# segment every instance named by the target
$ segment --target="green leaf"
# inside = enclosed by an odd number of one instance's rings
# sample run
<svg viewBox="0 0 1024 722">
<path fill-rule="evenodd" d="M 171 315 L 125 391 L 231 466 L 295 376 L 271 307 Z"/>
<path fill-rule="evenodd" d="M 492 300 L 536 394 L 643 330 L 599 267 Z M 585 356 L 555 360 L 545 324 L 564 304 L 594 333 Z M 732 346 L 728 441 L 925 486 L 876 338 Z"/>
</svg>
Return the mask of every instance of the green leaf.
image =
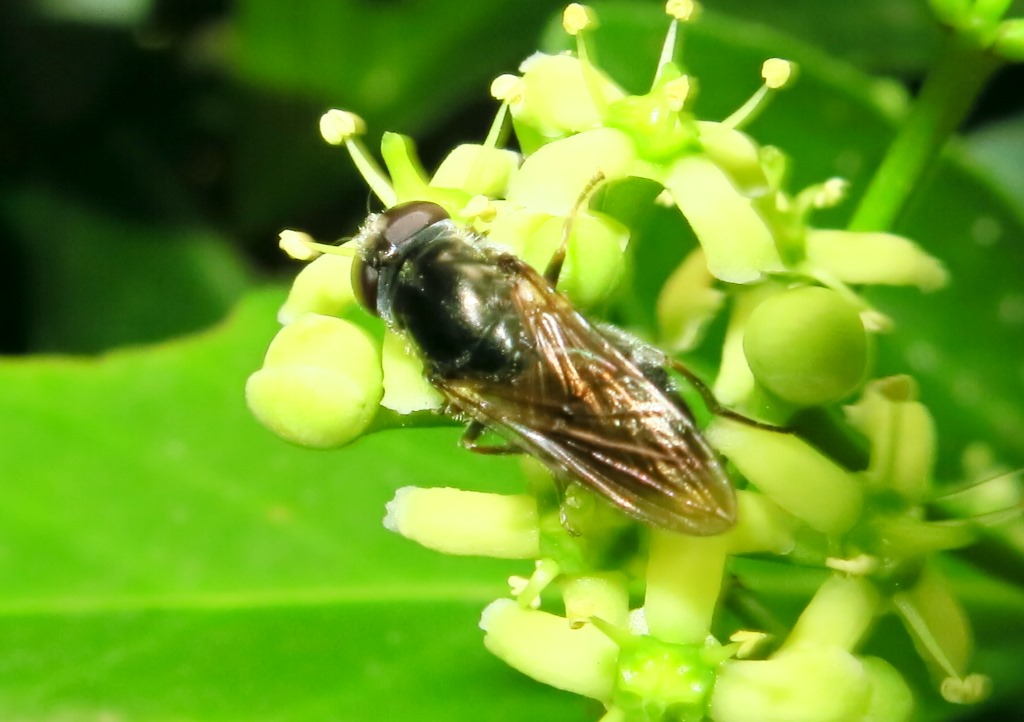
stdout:
<svg viewBox="0 0 1024 722">
<path fill-rule="evenodd" d="M 788 0 L 784 2 L 764 2 L 760 0 L 717 0 L 708 4 L 714 11 L 768 27 L 822 48 L 826 48 L 833 57 L 847 61 L 872 73 L 921 72 L 928 64 L 940 36 L 939 26 L 925 0 L 862 0 L 856 3 L 826 2 L 819 0 Z"/>
<path fill-rule="evenodd" d="M 368 124 L 367 146 L 374 148 L 384 130 L 418 135 L 472 108 L 472 113 L 484 116 L 461 142 L 481 142 L 487 133 L 488 114 L 497 110 L 498 104 L 486 91 L 492 78 L 512 70 L 534 50 L 533 41 L 547 16 L 562 6 L 554 0 L 525 0 L 473 3 L 456 0 L 386 4 L 348 0 L 300 0 L 284 3 L 273 0 L 243 0 L 231 17 L 233 45 L 231 59 L 247 93 L 236 133 L 237 181 L 234 191 L 238 222 L 249 228 L 294 224 L 297 212 L 327 214 L 340 207 L 360 208 L 369 193 L 356 181 L 343 150 L 325 148 L 316 131 L 318 116 L 332 106 L 358 113 Z"/>
<path fill-rule="evenodd" d="M 451 111 L 450 103 L 461 103 L 470 92 L 480 99 L 493 73 L 516 66 L 530 50 L 531 43 L 547 12 L 561 8 L 561 4 L 550 0 L 524 0 L 469 4 L 453 0 L 392 4 L 384 8 L 374 3 L 304 0 L 284 4 L 266 0 L 245 0 L 239 4 L 235 20 L 237 68 L 244 78 L 267 87 L 346 105 L 346 109 L 370 117 L 387 117 L 397 131 L 407 132 Z M 467 64 L 467 52 L 477 60 Z"/>
<path fill-rule="evenodd" d="M 20 252 L 25 256 L 31 296 L 27 299 L 33 336 L 29 340 L 31 349 L 67 352 L 95 352 L 121 345 L 155 341 L 203 328 L 221 319 L 248 284 L 248 270 L 223 239 L 210 231 L 195 227 L 173 228 L 145 225 L 108 216 L 66 198 L 39 190 L 27 190 L 3 199 L 0 214 L 23 242 Z"/>
<path fill-rule="evenodd" d="M 1010 201 L 1018 207 L 1024 207 L 1024 143 L 1020 142 L 1024 134 L 1024 115 L 1017 114 L 982 126 L 966 136 L 964 145 L 969 154 L 988 172 L 1009 195 Z"/>
<path fill-rule="evenodd" d="M 377 434 L 339 452 L 317 452 L 290 447 L 257 425 L 243 404 L 244 378 L 260 364 L 283 292 L 265 291 L 248 298 L 225 325 L 177 342 L 111 353 L 99 358 L 41 357 L 0 361 L 0 427 L 5 429 L 0 461 L 6 481 L 0 513 L 0 718 L 43 720 L 116 718 L 138 720 L 364 719 L 379 715 L 402 719 L 497 719 L 512 705 L 534 718 L 582 718 L 580 702 L 521 680 L 484 652 L 475 622 L 486 603 L 507 593 L 504 580 L 511 573 L 529 573 L 528 564 L 438 556 L 388 532 L 381 525 L 385 503 L 398 487 L 413 483 L 515 491 L 521 488 L 517 461 L 476 458 L 458 448 L 456 428 Z"/>
</svg>

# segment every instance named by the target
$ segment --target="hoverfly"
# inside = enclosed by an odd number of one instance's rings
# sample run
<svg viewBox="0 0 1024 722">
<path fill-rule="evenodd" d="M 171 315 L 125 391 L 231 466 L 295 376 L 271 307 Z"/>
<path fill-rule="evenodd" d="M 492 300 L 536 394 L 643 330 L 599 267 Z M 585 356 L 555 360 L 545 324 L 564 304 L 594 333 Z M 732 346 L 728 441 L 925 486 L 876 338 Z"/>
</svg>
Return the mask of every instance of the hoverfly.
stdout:
<svg viewBox="0 0 1024 722">
<path fill-rule="evenodd" d="M 413 201 L 370 216 L 357 237 L 358 251 L 352 267 L 352 284 L 359 303 L 412 342 L 421 357 L 427 379 L 443 396 L 451 413 L 468 421 L 462 444 L 481 453 L 529 452 L 560 479 L 580 482 L 638 520 L 669 530 L 697 536 L 725 532 L 736 520 L 735 494 L 718 458 L 701 435 L 690 410 L 675 388 L 665 368 L 672 363 L 664 353 L 616 328 L 590 323 L 555 288 L 565 254 L 565 241 L 543 276 L 517 257 L 486 245 L 483 238 L 454 222 L 443 208 L 431 202 Z M 487 428 L 500 434 L 510 446 L 478 446 L 476 441 Z"/>
</svg>

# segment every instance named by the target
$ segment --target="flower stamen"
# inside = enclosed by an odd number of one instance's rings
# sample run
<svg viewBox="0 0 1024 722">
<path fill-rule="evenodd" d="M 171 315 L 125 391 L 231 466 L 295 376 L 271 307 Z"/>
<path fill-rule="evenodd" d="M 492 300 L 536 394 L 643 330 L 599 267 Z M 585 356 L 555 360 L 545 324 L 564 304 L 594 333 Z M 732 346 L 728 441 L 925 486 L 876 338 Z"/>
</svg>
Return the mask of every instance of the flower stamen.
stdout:
<svg viewBox="0 0 1024 722">
<path fill-rule="evenodd" d="M 762 76 L 764 83 L 743 105 L 722 122 L 724 126 L 740 129 L 748 125 L 759 116 L 770 101 L 775 92 L 791 84 L 796 74 L 796 65 L 790 61 L 778 58 L 772 58 L 765 61 L 762 66 Z"/>
<path fill-rule="evenodd" d="M 390 207 L 397 203 L 397 196 L 390 181 L 359 138 L 366 130 L 365 121 L 356 114 L 338 109 L 331 109 L 321 117 L 319 124 L 321 134 L 325 141 L 332 145 L 345 145 L 355 166 L 370 188 L 385 206 Z"/>
<path fill-rule="evenodd" d="M 563 29 L 576 39 L 576 52 L 587 89 L 595 108 L 600 116 L 604 116 L 607 104 L 602 88 L 602 80 L 592 60 L 593 54 L 590 50 L 588 40 L 589 32 L 597 28 L 599 23 L 596 13 L 588 6 L 578 3 L 572 3 L 566 7 L 563 13 Z"/>
<path fill-rule="evenodd" d="M 347 245 L 348 241 L 343 244 L 335 245 L 317 242 L 308 234 L 298 231 L 285 229 L 279 233 L 279 247 L 294 260 L 309 261 L 322 254 L 329 254 L 341 256 L 356 256 L 357 250 L 354 245 Z"/>
</svg>

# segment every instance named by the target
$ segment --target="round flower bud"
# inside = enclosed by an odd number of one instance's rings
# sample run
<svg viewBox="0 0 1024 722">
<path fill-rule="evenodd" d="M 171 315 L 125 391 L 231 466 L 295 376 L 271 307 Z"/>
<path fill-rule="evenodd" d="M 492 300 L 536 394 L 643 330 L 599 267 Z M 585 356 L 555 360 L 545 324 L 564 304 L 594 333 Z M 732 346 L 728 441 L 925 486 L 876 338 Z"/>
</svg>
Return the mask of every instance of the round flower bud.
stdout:
<svg viewBox="0 0 1024 722">
<path fill-rule="evenodd" d="M 278 314 L 278 321 L 285 325 L 307 314 L 338 315 L 356 302 L 350 284 L 352 257 L 330 254 L 325 254 L 314 259 L 299 272 L 293 282 L 287 298 Z"/>
<path fill-rule="evenodd" d="M 288 441 L 313 448 L 325 448 L 341 446 L 354 440 L 368 427 L 376 412 L 383 392 L 380 353 L 375 343 L 364 330 L 344 320 L 315 314 L 306 314 L 281 330 L 268 349 L 263 368 L 249 377 L 246 387 L 246 397 L 250 410 L 264 426 Z"/>
<path fill-rule="evenodd" d="M 767 299 L 755 308 L 748 319 L 743 342 L 744 353 L 756 380 L 763 386 L 783 399 L 792 403 L 807 406 L 836 402 L 851 393 L 864 378 L 868 361 L 868 345 L 866 332 L 856 309 L 835 291 L 818 287 L 804 287 L 781 292 Z"/>
</svg>

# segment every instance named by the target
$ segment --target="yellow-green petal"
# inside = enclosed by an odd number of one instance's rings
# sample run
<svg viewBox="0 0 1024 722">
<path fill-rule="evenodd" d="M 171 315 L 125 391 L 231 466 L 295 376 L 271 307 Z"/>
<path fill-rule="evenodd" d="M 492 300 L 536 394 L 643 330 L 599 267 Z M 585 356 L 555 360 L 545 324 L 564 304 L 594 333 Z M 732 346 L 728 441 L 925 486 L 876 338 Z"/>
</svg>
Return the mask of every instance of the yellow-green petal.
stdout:
<svg viewBox="0 0 1024 722">
<path fill-rule="evenodd" d="M 444 553 L 514 559 L 530 559 L 539 556 L 538 512 L 534 498 L 528 495 L 505 495 L 466 491 L 461 489 L 404 487 L 397 491 L 393 500 L 388 503 L 384 527 L 429 548 Z"/>
<path fill-rule="evenodd" d="M 806 235 L 806 269 L 813 275 L 815 271 L 824 271 L 832 277 L 851 284 L 912 285 L 924 291 L 931 291 L 944 287 L 948 281 L 948 272 L 939 260 L 923 251 L 918 245 L 903 237 L 889 233 L 873 232 L 858 233 L 839 230 L 811 230 Z"/>
<path fill-rule="evenodd" d="M 846 408 L 847 417 L 853 426 L 869 438 L 870 444 L 869 478 L 881 488 L 895 489 L 910 503 L 919 503 L 930 491 L 937 444 L 934 422 L 927 408 L 917 400 L 917 385 L 909 376 L 898 376 L 873 381 L 866 386 L 860 400 L 855 404 Z"/>
<path fill-rule="evenodd" d="M 479 626 L 486 632 L 484 643 L 488 650 L 517 670 L 545 684 L 605 702 L 610 701 L 615 681 L 618 646 L 591 624 L 576 627 L 563 617 L 541 611 L 521 608 L 513 599 L 499 599 L 489 605 L 482 614 Z"/>
<path fill-rule="evenodd" d="M 520 155 L 512 151 L 475 144 L 461 144 L 451 151 L 441 164 L 430 181 L 429 186 L 440 188 L 458 189 L 473 195 L 483 195 L 493 197 L 504 196 L 510 180 L 520 163 Z"/>
<path fill-rule="evenodd" d="M 714 278 L 708 270 L 703 250 L 698 248 L 689 254 L 670 276 L 662 288 L 657 301 L 656 309 L 661 345 L 670 351 L 685 351 L 693 349 L 701 340 L 706 327 L 721 308 L 725 300 L 725 293 L 713 286 Z"/>
<path fill-rule="evenodd" d="M 783 508 L 818 531 L 835 535 L 848 531 L 859 518 L 863 501 L 861 485 L 855 477 L 809 444 L 793 434 L 769 431 L 728 419 L 717 418 L 706 431 L 707 441 L 735 464 L 742 474 Z"/>
<path fill-rule="evenodd" d="M 417 411 L 439 408 L 443 403 L 443 396 L 426 380 L 422 362 L 403 337 L 391 332 L 385 332 L 382 351 L 383 386 L 384 390 L 381 405 L 402 414 L 408 414 Z"/>
<path fill-rule="evenodd" d="M 754 208 L 750 200 L 738 191 L 726 173 L 709 158 L 695 155 L 683 157 L 671 165 L 664 176 L 663 183 L 692 228 L 706 254 L 709 271 L 720 280 L 732 283 L 751 283 L 761 279 L 766 272 L 781 271 L 783 267 L 770 229 Z"/>
<path fill-rule="evenodd" d="M 863 665 L 854 655 L 835 647 L 805 647 L 764 661 L 732 660 L 721 664 L 711 701 L 711 718 L 718 722 L 859 722 L 870 704 L 871 683 Z"/>
<path fill-rule="evenodd" d="M 726 559 L 730 546 L 727 535 L 699 537 L 652 529 L 650 535 L 650 546 L 647 566 L 644 611 L 650 633 L 666 643 L 701 644 L 710 632 L 711 621 L 719 598 Z"/>
</svg>

